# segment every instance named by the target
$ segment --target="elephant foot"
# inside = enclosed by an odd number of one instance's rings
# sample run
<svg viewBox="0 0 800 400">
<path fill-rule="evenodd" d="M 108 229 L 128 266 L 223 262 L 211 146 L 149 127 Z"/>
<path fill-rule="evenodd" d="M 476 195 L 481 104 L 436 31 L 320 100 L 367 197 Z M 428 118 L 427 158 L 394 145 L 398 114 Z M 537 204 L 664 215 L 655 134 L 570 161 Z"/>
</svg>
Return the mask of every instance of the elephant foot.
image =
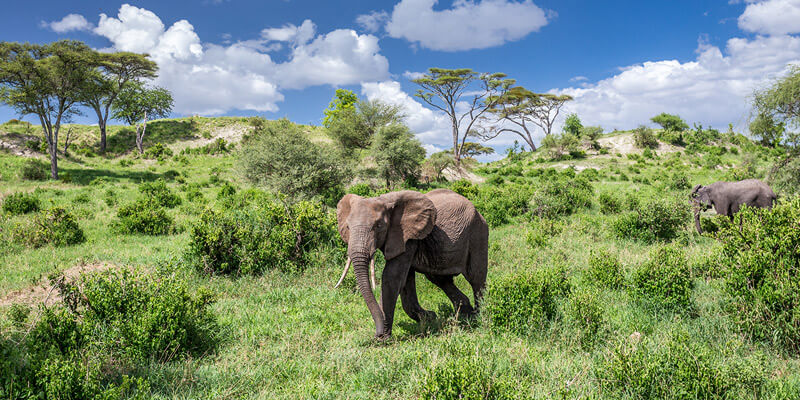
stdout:
<svg viewBox="0 0 800 400">
<path fill-rule="evenodd" d="M 417 314 L 417 321 L 420 322 L 427 322 L 436 320 L 437 316 L 435 312 L 424 310 L 420 310 Z"/>
<path fill-rule="evenodd" d="M 375 335 L 375 339 L 380 342 L 384 342 L 390 339 L 391 337 L 391 332 L 387 332 L 389 333 L 384 333 L 379 335 Z"/>
</svg>

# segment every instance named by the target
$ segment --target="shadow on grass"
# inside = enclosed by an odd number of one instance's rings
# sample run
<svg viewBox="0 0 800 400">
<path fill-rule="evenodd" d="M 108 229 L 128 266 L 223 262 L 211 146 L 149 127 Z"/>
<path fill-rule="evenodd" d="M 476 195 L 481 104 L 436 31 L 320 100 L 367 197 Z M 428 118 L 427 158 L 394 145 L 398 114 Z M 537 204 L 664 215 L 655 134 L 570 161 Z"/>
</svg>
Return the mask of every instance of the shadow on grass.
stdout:
<svg viewBox="0 0 800 400">
<path fill-rule="evenodd" d="M 175 172 L 166 171 L 162 173 L 157 173 L 149 171 L 128 171 L 122 170 L 92 169 L 59 168 L 59 174 L 68 173 L 71 177 L 73 183 L 80 185 L 88 185 L 93 181 L 98 178 L 106 180 L 110 182 L 113 181 L 119 182 L 125 180 L 137 183 L 148 181 L 153 181 L 162 178 L 168 181 L 174 180 L 175 176 Z"/>
<path fill-rule="evenodd" d="M 389 345 L 393 343 L 412 341 L 422 338 L 439 336 L 447 334 L 452 328 L 456 327 L 467 330 L 477 326 L 478 322 L 478 316 L 469 317 L 462 315 L 456 315 L 450 303 L 440 303 L 438 305 L 435 318 L 431 320 L 423 320 L 419 322 L 411 321 L 403 321 L 395 322 L 395 333 L 390 340 L 382 341 L 382 342 L 372 338 L 371 345 L 376 346 Z M 402 329 L 402 334 L 398 335 L 397 328 Z"/>
</svg>

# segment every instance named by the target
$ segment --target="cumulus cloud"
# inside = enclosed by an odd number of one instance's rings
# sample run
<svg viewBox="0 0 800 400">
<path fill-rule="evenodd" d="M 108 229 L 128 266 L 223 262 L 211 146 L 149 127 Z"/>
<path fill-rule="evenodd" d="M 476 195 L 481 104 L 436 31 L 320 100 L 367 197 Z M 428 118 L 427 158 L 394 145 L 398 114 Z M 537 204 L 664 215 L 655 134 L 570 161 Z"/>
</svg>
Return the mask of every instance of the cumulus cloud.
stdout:
<svg viewBox="0 0 800 400">
<path fill-rule="evenodd" d="M 721 49 L 701 41 L 697 50 L 698 55 L 695 61 L 682 63 L 675 60 L 651 61 L 625 67 L 621 73 L 593 84 L 578 88 L 554 89 L 553 93 L 566 93 L 575 97 L 575 101 L 568 104 L 569 111 L 578 113 L 585 124 L 624 129 L 648 122 L 651 117 L 662 112 L 678 114 L 687 120 L 721 128 L 732 122 L 738 129 L 745 129 L 749 112 L 748 97 L 757 89 L 764 86 L 771 79 L 785 72 L 788 64 L 800 63 L 800 38 L 786 35 L 768 37 L 760 36 L 753 39 L 735 38 L 728 40 L 724 55 Z"/>
<path fill-rule="evenodd" d="M 451 8 L 439 11 L 432 9 L 438 0 L 402 0 L 395 6 L 385 27 L 389 37 L 402 38 L 428 49 L 446 51 L 455 51 L 487 48 L 501 45 L 507 42 L 519 40 L 546 25 L 548 21 L 547 13 L 529 0 L 520 1 L 506 0 L 455 0 Z"/>
<path fill-rule="evenodd" d="M 93 26 L 81 15 L 77 14 L 69 14 L 60 20 L 49 22 L 42 21 L 41 26 L 52 30 L 57 33 L 64 33 L 74 31 L 87 31 L 91 30 Z"/>
<path fill-rule="evenodd" d="M 261 111 L 278 111 L 277 103 L 283 100 L 282 89 L 301 89 L 315 85 L 342 85 L 357 84 L 365 80 L 381 80 L 388 77 L 388 60 L 381 54 L 377 38 L 371 35 L 360 35 L 351 30 L 337 30 L 318 36 L 313 21 L 305 20 L 299 27 L 291 24 L 282 27 L 263 29 L 260 38 L 223 45 L 202 42 L 191 24 L 186 20 L 180 20 L 167 27 L 156 14 L 146 9 L 124 4 L 115 17 L 102 14 L 94 33 L 109 39 L 112 50 L 148 53 L 159 66 L 159 76 L 155 83 L 170 89 L 175 99 L 175 112 L 187 114 L 219 114 L 234 109 Z M 269 53 L 283 47 L 282 42 L 289 48 L 286 61 L 275 61 Z"/>
<path fill-rule="evenodd" d="M 375 11 L 363 15 L 359 15 L 356 19 L 356 23 L 360 25 L 365 31 L 370 32 L 377 32 L 385 24 L 389 17 L 385 11 Z"/>
<path fill-rule="evenodd" d="M 749 2 L 744 12 L 738 19 L 738 24 L 741 29 L 752 32 L 771 35 L 778 35 L 796 33 L 800 32 L 800 0 L 769 0 L 758 2 Z"/>
</svg>

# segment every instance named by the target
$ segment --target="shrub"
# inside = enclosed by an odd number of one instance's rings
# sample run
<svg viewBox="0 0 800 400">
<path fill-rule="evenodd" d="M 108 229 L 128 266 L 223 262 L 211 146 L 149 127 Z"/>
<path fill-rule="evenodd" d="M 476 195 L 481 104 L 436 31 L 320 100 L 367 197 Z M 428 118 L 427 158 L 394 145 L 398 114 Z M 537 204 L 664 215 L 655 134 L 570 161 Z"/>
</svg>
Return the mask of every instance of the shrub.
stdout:
<svg viewBox="0 0 800 400">
<path fill-rule="evenodd" d="M 673 330 L 663 344 L 645 337 L 641 343 L 635 340 L 619 342 L 606 356 L 595 361 L 594 372 L 598 379 L 602 398 L 673 399 L 720 399 L 761 398 L 760 394 L 766 389 L 770 371 L 765 366 L 762 358 L 757 356 L 748 358 L 731 357 L 724 355 L 725 352 L 693 339 L 685 332 Z"/>
<path fill-rule="evenodd" d="M 735 215 L 739 223 L 723 225 L 716 236 L 722 244 L 721 262 L 726 266 L 725 280 L 725 290 L 730 297 L 729 309 L 731 317 L 741 330 L 754 339 L 766 341 L 794 354 L 800 353 L 800 282 L 797 278 L 800 262 L 797 251 L 800 245 L 800 198 L 796 197 L 788 201 L 781 201 L 770 210 L 746 207 Z"/>
<path fill-rule="evenodd" d="M 173 155 L 173 151 L 168 147 L 165 146 L 161 143 L 157 143 L 149 147 L 144 151 L 143 156 L 146 159 L 156 159 L 160 161 L 164 161 Z"/>
<path fill-rule="evenodd" d="M 557 298 L 562 297 L 568 293 L 570 289 L 564 268 L 552 267 L 535 270 L 518 275 L 508 275 L 490 283 L 488 289 L 484 309 L 488 315 L 491 326 L 496 329 L 507 330 L 519 334 L 526 335 L 544 328 L 547 322 L 555 318 L 557 310 L 556 305 Z"/>
<path fill-rule="evenodd" d="M 220 189 L 218 193 L 217 198 L 219 199 L 231 196 L 235 194 L 236 193 L 236 189 L 233 185 L 228 182 L 225 182 Z"/>
<path fill-rule="evenodd" d="M 672 246 L 660 246 L 651 252 L 650 259 L 642 264 L 634 271 L 631 284 L 634 295 L 647 303 L 670 310 L 678 311 L 690 309 L 692 302 L 692 293 L 694 285 L 686 257 L 680 249 Z"/>
<path fill-rule="evenodd" d="M 200 190 L 198 186 L 193 185 L 185 188 L 185 196 L 187 201 L 192 202 L 199 202 L 201 203 L 205 201 L 205 198 Z"/>
<path fill-rule="evenodd" d="M 603 192 L 598 195 L 598 204 L 599 202 L 601 212 L 605 214 L 611 214 L 618 213 L 622 208 L 622 200 L 618 197 L 612 194 L 607 192 Z"/>
<path fill-rule="evenodd" d="M 67 282 L 62 278 L 53 278 L 51 282 L 60 294 L 55 305 L 42 308 L 41 317 L 28 327 L 8 332 L 0 334 L 0 394 L 14 398 L 144 398 L 150 391 L 146 378 L 132 378 L 128 374 L 146 370 L 152 365 L 188 355 L 201 355 L 215 344 L 217 325 L 208 308 L 211 298 L 206 290 L 190 291 L 188 283 L 181 279 L 139 271 L 108 272 L 83 275 L 78 282 Z"/>
<path fill-rule="evenodd" d="M 368 183 L 359 183 L 349 187 L 345 192 L 358 195 L 364 197 L 371 197 L 375 196 L 373 189 Z"/>
<path fill-rule="evenodd" d="M 68 246 L 83 243 L 85 239 L 84 233 L 72 215 L 63 208 L 56 207 L 47 210 L 36 215 L 30 220 L 25 223 L 17 225 L 13 228 L 12 236 L 15 242 L 27 245 L 36 248 L 49 244 L 58 247 Z"/>
<path fill-rule="evenodd" d="M 469 199 L 473 199 L 477 197 L 479 191 L 477 187 L 469 181 L 465 179 L 461 179 L 454 182 L 450 185 L 450 189 L 459 194 Z"/>
<path fill-rule="evenodd" d="M 598 334 L 603 323 L 603 311 L 596 294 L 590 291 L 571 292 L 567 305 L 565 314 L 569 323 L 579 330 L 579 341 L 582 347 L 587 350 L 592 348 L 597 340 Z"/>
<path fill-rule="evenodd" d="M 689 203 L 678 198 L 672 199 L 651 199 L 635 207 L 633 211 L 620 215 L 612 224 L 612 230 L 617 237 L 635 240 L 647 243 L 652 243 L 658 241 L 668 241 L 677 237 L 680 231 L 684 229 L 690 218 L 690 208 Z"/>
<path fill-rule="evenodd" d="M 690 187 L 689 179 L 686 173 L 681 171 L 675 171 L 669 178 L 668 184 L 670 188 L 680 190 L 689 189 Z"/>
<path fill-rule="evenodd" d="M 589 263 L 589 267 L 586 274 L 589 281 L 599 284 L 606 287 L 616 289 L 622 287 L 624 283 L 624 278 L 621 264 L 617 256 L 606 250 L 598 250 L 594 249 L 590 251 Z"/>
<path fill-rule="evenodd" d="M 139 190 L 143 197 L 155 203 L 156 205 L 164 207 L 171 208 L 181 204 L 181 197 L 172 192 L 163 179 L 159 179 L 152 182 L 145 182 L 139 185 Z"/>
<path fill-rule="evenodd" d="M 39 181 L 46 180 L 49 176 L 49 166 L 41 162 L 36 159 L 30 158 L 24 162 L 20 170 L 20 178 L 24 180 Z"/>
<path fill-rule="evenodd" d="M 647 148 L 658 148 L 658 141 L 655 135 L 651 129 L 644 126 L 640 126 L 633 131 L 634 141 L 635 146 L 642 149 Z"/>
<path fill-rule="evenodd" d="M 341 197 L 343 185 L 350 175 L 336 150 L 311 142 L 298 126 L 284 119 L 256 131 L 252 137 L 242 143 L 240 158 L 240 166 L 246 179 L 256 184 L 263 185 L 297 199 L 308 199 L 318 195 L 334 203 Z"/>
<path fill-rule="evenodd" d="M 515 398 L 513 386 L 508 384 L 490 369 L 487 359 L 468 353 L 467 355 L 458 357 L 449 357 L 443 362 L 435 364 L 427 369 L 422 385 L 420 398 L 431 400 L 456 399 L 471 400 L 488 400 L 511 399 Z"/>
<path fill-rule="evenodd" d="M 583 178 L 577 178 L 572 180 L 560 179 L 547 181 L 537 188 L 530 201 L 530 208 L 533 214 L 547 218 L 551 218 L 564 215 L 569 215 L 582 208 L 586 208 L 590 207 L 594 192 L 591 184 Z"/>
<path fill-rule="evenodd" d="M 21 192 L 17 192 L 10 195 L 4 199 L 2 208 L 4 212 L 6 212 L 12 215 L 17 215 L 26 214 L 31 212 L 35 212 L 39 210 L 39 199 L 35 195 Z"/>
<path fill-rule="evenodd" d="M 563 227 L 552 220 L 536 218 L 529 224 L 529 228 L 526 233 L 526 241 L 531 248 L 536 249 L 536 248 L 545 247 L 548 243 L 549 238 L 560 233 L 562 228 Z"/>
<path fill-rule="evenodd" d="M 577 175 L 579 176 L 586 179 L 588 181 L 598 181 L 600 177 L 600 175 L 596 168 L 587 168 L 583 170 Z"/>
<path fill-rule="evenodd" d="M 478 187 L 479 192 L 477 198 L 473 199 L 473 203 L 491 227 L 496 227 L 507 223 L 513 218 L 525 214 L 528 210 L 528 205 L 533 187 L 513 184 L 515 185 L 496 186 L 484 185 Z"/>
<path fill-rule="evenodd" d="M 167 214 L 166 209 L 159 204 L 157 200 L 143 197 L 133 202 L 119 208 L 117 215 L 117 219 L 113 221 L 111 227 L 114 232 L 121 234 L 163 235 L 171 233 L 174 229 L 174 220 Z"/>
<path fill-rule="evenodd" d="M 191 233 L 188 254 L 198 268 L 209 274 L 247 274 L 258 273 L 270 269 L 278 269 L 286 271 L 297 270 L 310 261 L 309 253 L 316 248 L 326 246 L 340 246 L 335 216 L 331 212 L 327 212 L 318 204 L 303 201 L 288 207 L 274 201 L 265 200 L 251 203 L 238 198 L 230 200 L 244 203 L 237 207 L 226 207 L 222 210 L 208 209 L 204 211 Z"/>
</svg>

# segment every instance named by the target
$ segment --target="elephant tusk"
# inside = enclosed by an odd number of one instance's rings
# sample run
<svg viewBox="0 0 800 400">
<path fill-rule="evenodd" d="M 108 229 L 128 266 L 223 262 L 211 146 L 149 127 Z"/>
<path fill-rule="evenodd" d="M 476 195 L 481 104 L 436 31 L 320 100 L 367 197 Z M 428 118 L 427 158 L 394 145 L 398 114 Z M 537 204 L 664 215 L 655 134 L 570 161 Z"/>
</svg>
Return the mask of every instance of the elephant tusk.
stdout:
<svg viewBox="0 0 800 400">
<path fill-rule="evenodd" d="M 370 262 L 370 281 L 373 292 L 374 291 L 376 287 L 375 274 L 375 259 L 374 254 Z"/>
<path fill-rule="evenodd" d="M 343 281 L 348 271 L 351 264 L 351 259 L 352 258 L 348 257 L 342 274 L 338 282 L 335 286 L 334 288 L 338 288 Z"/>
</svg>

